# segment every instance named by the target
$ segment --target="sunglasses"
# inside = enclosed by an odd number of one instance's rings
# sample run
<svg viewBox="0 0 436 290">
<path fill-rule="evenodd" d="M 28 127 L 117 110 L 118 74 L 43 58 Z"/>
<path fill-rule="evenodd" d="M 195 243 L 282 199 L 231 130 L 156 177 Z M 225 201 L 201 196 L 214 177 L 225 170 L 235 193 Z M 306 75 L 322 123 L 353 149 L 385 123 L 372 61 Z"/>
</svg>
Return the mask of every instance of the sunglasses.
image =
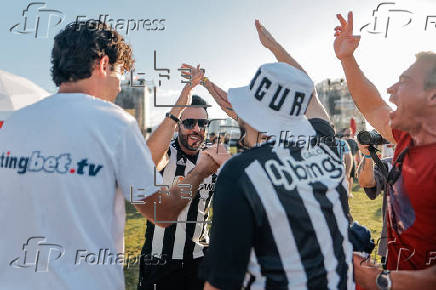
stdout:
<svg viewBox="0 0 436 290">
<path fill-rule="evenodd" d="M 180 121 L 186 129 L 193 129 L 197 123 L 200 129 L 202 129 L 206 128 L 209 124 L 209 120 L 205 119 L 186 119 Z"/>
</svg>

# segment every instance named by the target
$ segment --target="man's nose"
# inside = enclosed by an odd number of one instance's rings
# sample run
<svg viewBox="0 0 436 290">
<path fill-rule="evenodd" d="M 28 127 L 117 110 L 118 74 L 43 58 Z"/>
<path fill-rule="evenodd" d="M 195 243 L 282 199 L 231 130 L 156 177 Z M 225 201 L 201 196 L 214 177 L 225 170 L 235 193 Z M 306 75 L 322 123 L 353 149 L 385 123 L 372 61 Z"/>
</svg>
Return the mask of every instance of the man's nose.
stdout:
<svg viewBox="0 0 436 290">
<path fill-rule="evenodd" d="M 394 103 L 395 99 L 396 87 L 397 84 L 395 84 L 393 85 L 387 89 L 387 93 L 391 96 L 389 96 L 389 101 L 393 103 Z"/>
<path fill-rule="evenodd" d="M 393 84 L 391 87 L 390 86 L 387 90 L 388 95 L 389 94 L 393 94 L 395 93 L 397 89 L 398 83 Z"/>
<path fill-rule="evenodd" d="M 201 129 L 199 126 L 197 121 L 192 129 L 192 131 L 194 131 L 198 133 L 202 130 Z"/>
</svg>

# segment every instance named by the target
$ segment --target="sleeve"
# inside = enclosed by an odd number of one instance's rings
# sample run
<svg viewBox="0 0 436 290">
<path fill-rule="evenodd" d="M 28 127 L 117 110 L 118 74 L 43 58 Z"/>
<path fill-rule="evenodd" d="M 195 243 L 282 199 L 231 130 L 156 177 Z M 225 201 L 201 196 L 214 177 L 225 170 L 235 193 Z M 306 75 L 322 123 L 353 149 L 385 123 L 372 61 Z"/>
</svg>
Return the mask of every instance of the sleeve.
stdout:
<svg viewBox="0 0 436 290">
<path fill-rule="evenodd" d="M 206 255 L 205 260 L 200 269 L 200 278 L 208 282 L 213 286 L 222 289 L 241 289 L 249 261 L 251 249 L 253 245 L 255 226 L 254 216 L 250 206 L 235 178 L 235 175 L 230 174 L 229 167 L 223 169 L 218 177 L 216 185 L 216 190 L 214 195 L 213 212 L 210 245 Z"/>
<path fill-rule="evenodd" d="M 346 153 L 350 152 L 350 149 L 347 142 L 342 139 L 338 139 L 338 152 L 340 157 L 342 158 Z"/>
<path fill-rule="evenodd" d="M 135 120 L 130 121 L 122 136 L 117 149 L 116 156 L 117 161 L 115 167 L 117 183 L 125 198 L 130 201 L 139 201 L 153 194 L 161 188 L 157 184 L 163 184 L 161 175 L 157 173 L 155 175 L 155 167 L 150 152 Z"/>
<path fill-rule="evenodd" d="M 377 165 L 375 165 L 374 168 L 374 177 L 376 184 L 376 186 L 369 188 L 364 188 L 364 190 L 367 196 L 372 200 L 374 200 L 378 195 L 382 193 L 383 190 L 385 190 L 385 179 L 382 173 Z M 384 160 L 382 160 L 384 164 L 385 164 L 389 163 Z"/>
</svg>

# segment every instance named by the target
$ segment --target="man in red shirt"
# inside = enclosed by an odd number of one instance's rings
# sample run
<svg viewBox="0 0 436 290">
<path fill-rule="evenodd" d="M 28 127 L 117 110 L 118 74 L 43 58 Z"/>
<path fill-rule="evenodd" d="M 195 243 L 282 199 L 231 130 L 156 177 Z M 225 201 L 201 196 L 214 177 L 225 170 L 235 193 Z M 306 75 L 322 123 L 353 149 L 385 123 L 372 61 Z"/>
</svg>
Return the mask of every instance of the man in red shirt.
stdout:
<svg viewBox="0 0 436 290">
<path fill-rule="evenodd" d="M 423 52 L 416 55 L 416 62 L 400 75 L 399 81 L 386 90 L 390 95 L 390 101 L 398 107 L 395 111 L 382 99 L 375 86 L 363 75 L 352 53 L 358 46 L 360 37 L 353 35 L 353 16 L 350 11 L 347 22 L 341 15 L 337 15 L 341 25 L 336 28 L 334 48 L 336 55 L 340 60 L 346 76 L 349 90 L 357 106 L 372 126 L 388 140 L 397 144 L 393 159 L 395 166 L 388 179 L 390 183 L 388 197 L 388 242 L 387 267 L 392 273 L 381 271 L 374 267 L 368 267 L 368 264 L 362 265 L 360 257 L 355 256 L 354 262 L 356 279 L 359 284 L 367 289 L 427 289 L 436 287 L 436 90 L 436 54 L 432 52 Z"/>
</svg>

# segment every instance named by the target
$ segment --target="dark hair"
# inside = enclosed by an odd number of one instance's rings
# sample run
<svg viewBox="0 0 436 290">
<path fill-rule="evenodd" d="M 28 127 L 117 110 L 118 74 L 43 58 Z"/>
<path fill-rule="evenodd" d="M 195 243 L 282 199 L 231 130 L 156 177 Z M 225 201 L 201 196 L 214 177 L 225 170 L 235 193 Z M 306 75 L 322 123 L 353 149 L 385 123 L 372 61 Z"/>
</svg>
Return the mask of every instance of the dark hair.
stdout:
<svg viewBox="0 0 436 290">
<path fill-rule="evenodd" d="M 132 69 L 134 62 L 131 48 L 117 31 L 112 29 L 104 23 L 99 21 L 77 21 L 69 24 L 59 33 L 55 36 L 51 59 L 52 68 L 51 69 L 52 78 L 57 87 L 64 82 L 73 82 L 90 77 L 96 61 L 105 55 L 109 56 L 109 62 L 111 65 L 116 64 L 121 64 L 124 71 L 128 71 Z"/>
<path fill-rule="evenodd" d="M 208 114 L 207 109 L 207 105 L 208 105 L 206 101 L 204 99 L 197 95 L 193 94 L 192 96 L 192 100 L 191 105 L 202 106 L 203 106 L 203 107 L 207 114 Z"/>
</svg>

